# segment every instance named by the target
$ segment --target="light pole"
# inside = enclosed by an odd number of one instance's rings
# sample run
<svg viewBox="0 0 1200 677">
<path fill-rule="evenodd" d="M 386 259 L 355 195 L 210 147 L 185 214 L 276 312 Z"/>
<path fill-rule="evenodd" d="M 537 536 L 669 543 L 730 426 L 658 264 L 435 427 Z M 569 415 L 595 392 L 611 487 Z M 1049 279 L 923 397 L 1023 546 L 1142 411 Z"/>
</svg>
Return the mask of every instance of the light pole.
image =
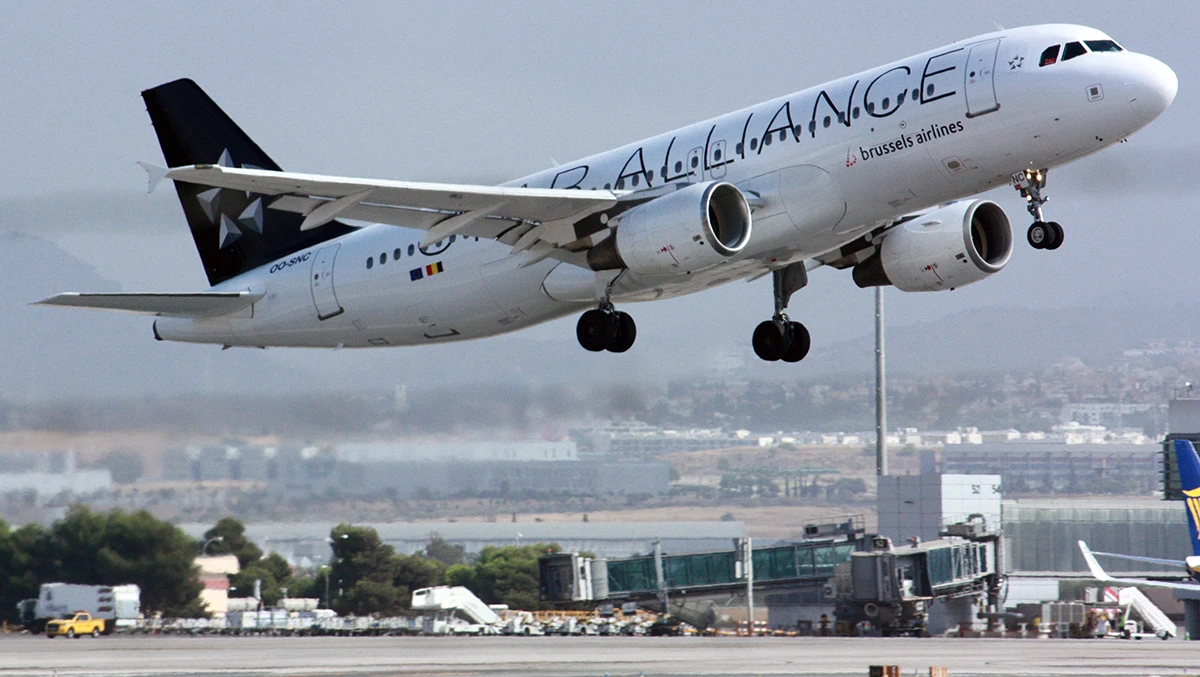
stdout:
<svg viewBox="0 0 1200 677">
<path fill-rule="evenodd" d="M 884 325 L 884 299 L 882 286 L 876 286 L 875 291 L 875 319 L 876 341 L 875 351 L 876 363 L 876 468 L 877 476 L 888 476 L 886 402 L 886 375 Z"/>
<path fill-rule="evenodd" d="M 207 539 L 202 546 L 202 556 L 207 556 L 206 553 L 207 548 L 211 543 L 216 542 L 223 542 L 224 540 L 223 536 L 219 536 Z"/>
</svg>

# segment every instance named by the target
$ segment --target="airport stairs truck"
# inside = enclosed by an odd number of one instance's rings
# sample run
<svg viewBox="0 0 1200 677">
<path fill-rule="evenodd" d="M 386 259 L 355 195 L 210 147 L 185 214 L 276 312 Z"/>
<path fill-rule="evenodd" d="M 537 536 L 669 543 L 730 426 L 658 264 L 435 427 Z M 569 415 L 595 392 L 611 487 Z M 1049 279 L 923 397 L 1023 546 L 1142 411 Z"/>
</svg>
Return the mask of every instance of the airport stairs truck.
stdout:
<svg viewBox="0 0 1200 677">
<path fill-rule="evenodd" d="M 491 608 L 464 586 L 437 586 L 417 590 L 413 593 L 411 609 L 427 612 L 423 621 L 423 631 L 427 634 L 497 634 L 502 623 L 500 616 Z"/>
<path fill-rule="evenodd" d="M 48 622 L 57 619 L 73 618 L 79 612 L 86 612 L 91 619 L 101 620 L 103 624 L 102 632 L 106 634 L 122 628 L 133 628 L 140 617 L 140 588 L 136 585 L 123 585 L 111 586 L 58 583 L 47 583 L 40 587 L 38 598 L 20 601 L 16 606 L 23 625 L 32 632 L 39 633 L 45 630 Z"/>
</svg>

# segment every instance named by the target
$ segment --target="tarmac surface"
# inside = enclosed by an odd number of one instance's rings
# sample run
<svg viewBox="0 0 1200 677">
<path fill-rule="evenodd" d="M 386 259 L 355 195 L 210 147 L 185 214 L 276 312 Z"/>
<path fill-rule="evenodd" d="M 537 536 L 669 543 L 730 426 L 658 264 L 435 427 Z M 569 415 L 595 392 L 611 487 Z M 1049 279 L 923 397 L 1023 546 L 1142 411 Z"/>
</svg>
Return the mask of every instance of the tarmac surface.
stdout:
<svg viewBox="0 0 1200 677">
<path fill-rule="evenodd" d="M 929 675 L 929 666 L 947 666 L 951 676 L 996 675 L 1026 676 L 1073 675 L 1200 675 L 1200 645 L 1176 640 L 1116 640 L 785 638 L 506 637 L 462 638 L 410 637 L 345 638 L 323 637 L 218 637 L 132 636 L 49 640 L 41 636 L 0 636 L 0 677 L 147 676 L 229 677 L 287 675 L 442 676 L 619 677 L 695 675 L 867 675 L 870 665 L 900 665 L 903 675 Z"/>
</svg>

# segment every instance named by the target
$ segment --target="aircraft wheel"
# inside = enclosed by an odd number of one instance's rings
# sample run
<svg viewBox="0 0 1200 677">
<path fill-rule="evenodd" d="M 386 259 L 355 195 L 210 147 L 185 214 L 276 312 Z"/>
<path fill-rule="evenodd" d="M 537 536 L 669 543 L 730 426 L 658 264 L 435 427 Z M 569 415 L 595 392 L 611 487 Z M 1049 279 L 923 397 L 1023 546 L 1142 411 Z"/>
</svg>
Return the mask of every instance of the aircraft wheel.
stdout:
<svg viewBox="0 0 1200 677">
<path fill-rule="evenodd" d="M 766 361 L 779 361 L 785 354 L 789 344 L 787 335 L 784 330 L 783 325 L 772 320 L 768 320 L 759 324 L 753 332 L 752 345 L 757 356 Z"/>
<path fill-rule="evenodd" d="M 616 331 L 616 324 L 614 313 L 599 309 L 594 309 L 583 313 L 577 324 L 577 338 L 582 347 L 589 351 L 596 352 L 604 351 L 612 344 Z"/>
<path fill-rule="evenodd" d="M 811 344 L 811 337 L 806 327 L 802 324 L 798 322 L 790 322 L 790 342 L 788 347 L 781 358 L 783 362 L 795 363 L 801 361 L 808 354 Z"/>
<path fill-rule="evenodd" d="M 1050 250 L 1056 250 L 1062 245 L 1064 238 L 1064 230 L 1061 225 L 1056 222 L 1048 222 L 1047 225 L 1051 236 L 1045 244 L 1045 249 Z"/>
<path fill-rule="evenodd" d="M 1027 240 L 1031 247 L 1035 249 L 1045 249 L 1049 240 L 1052 236 L 1052 232 L 1047 223 L 1040 221 L 1035 221 L 1030 227 L 1027 232 Z"/>
<path fill-rule="evenodd" d="M 614 318 L 616 326 L 616 333 L 607 349 L 611 352 L 616 353 L 623 353 L 630 349 L 636 340 L 636 325 L 632 317 L 627 313 L 620 311 L 614 312 Z"/>
</svg>

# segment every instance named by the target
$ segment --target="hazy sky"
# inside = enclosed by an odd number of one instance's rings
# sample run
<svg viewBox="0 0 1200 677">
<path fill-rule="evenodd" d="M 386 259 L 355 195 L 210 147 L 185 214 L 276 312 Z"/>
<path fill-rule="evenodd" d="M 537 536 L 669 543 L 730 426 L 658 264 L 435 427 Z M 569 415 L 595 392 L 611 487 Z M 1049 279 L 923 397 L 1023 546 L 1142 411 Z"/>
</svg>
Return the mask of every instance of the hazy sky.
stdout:
<svg viewBox="0 0 1200 677">
<path fill-rule="evenodd" d="M 1056 252 L 1034 252 L 1022 242 L 1028 219 L 1014 190 L 991 193 L 1010 214 L 1020 242 L 1007 269 L 992 279 L 948 294 L 889 294 L 890 322 L 908 323 L 989 306 L 1046 307 L 1169 304 L 1191 297 L 1196 285 L 1197 92 L 1196 5 L 1188 2 L 1007 2 L 962 0 L 908 5 L 894 2 L 314 3 L 32 3 L 0 2 L 0 93 L 0 232 L 18 229 L 52 240 L 131 292 L 203 288 L 205 282 L 183 218 L 170 188 L 147 197 L 138 160 L 162 161 L 139 91 L 178 77 L 193 77 L 284 169 L 393 179 L 498 182 L 627 142 L 994 29 L 996 22 L 1008 26 L 1053 22 L 1083 23 L 1107 31 L 1125 47 L 1161 58 L 1180 75 L 1180 94 L 1166 115 L 1124 144 L 1050 174 L 1048 214 L 1067 228 L 1066 244 Z M 628 364 L 646 366 L 682 336 L 720 350 L 748 343 L 753 325 L 771 314 L 769 282 L 735 283 L 694 297 L 630 308 L 639 322 L 639 343 Z M 870 331 L 872 292 L 855 288 L 848 273 L 822 270 L 793 300 L 791 315 L 809 324 L 816 343 L 840 340 Z M 572 318 L 524 332 L 522 339 L 574 343 Z M 464 356 L 493 357 L 477 343 L 454 349 Z M 316 353 L 292 351 L 286 362 L 317 363 Z"/>
</svg>

